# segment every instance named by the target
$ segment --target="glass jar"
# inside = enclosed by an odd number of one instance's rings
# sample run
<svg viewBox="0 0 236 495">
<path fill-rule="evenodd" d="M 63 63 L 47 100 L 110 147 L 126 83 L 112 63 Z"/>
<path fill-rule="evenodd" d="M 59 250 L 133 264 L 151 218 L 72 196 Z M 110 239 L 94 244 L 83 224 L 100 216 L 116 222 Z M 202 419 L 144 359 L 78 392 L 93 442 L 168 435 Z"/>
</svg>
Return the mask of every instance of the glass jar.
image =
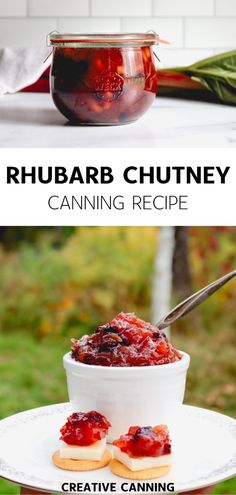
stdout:
<svg viewBox="0 0 236 495">
<path fill-rule="evenodd" d="M 157 44 L 159 40 L 155 33 L 140 34 L 84 35 L 51 33 L 48 38 L 49 45 L 53 47 L 53 59 L 51 71 L 51 91 L 54 102 L 59 111 L 70 121 L 77 124 L 92 125 L 119 125 L 134 122 L 148 110 L 155 98 L 157 89 L 157 73 L 154 60 L 153 45 Z"/>
</svg>

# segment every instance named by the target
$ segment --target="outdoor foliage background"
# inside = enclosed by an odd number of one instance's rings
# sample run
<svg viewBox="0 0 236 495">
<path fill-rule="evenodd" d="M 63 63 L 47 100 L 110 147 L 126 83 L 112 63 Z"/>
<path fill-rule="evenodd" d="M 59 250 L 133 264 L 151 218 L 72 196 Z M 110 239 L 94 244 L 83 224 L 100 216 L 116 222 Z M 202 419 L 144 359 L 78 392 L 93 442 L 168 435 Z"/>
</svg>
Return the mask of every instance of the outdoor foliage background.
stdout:
<svg viewBox="0 0 236 495">
<path fill-rule="evenodd" d="M 152 285 L 155 255 L 158 247 L 158 229 L 146 227 L 100 227 L 54 228 L 8 228 L 0 232 L 0 419 L 26 409 L 67 400 L 66 384 L 62 364 L 62 355 L 70 348 L 70 339 L 94 330 L 99 324 L 109 320 L 119 311 L 135 311 L 141 318 L 150 320 Z M 197 406 L 209 408 L 236 417 L 236 361 L 235 356 L 236 334 L 236 315 L 235 306 L 236 282 L 232 281 L 191 314 L 172 328 L 172 340 L 174 345 L 190 353 L 192 360 L 189 374 L 185 401 Z M 193 291 L 198 289 L 236 267 L 236 228 L 189 228 L 189 252 Z M 217 486 L 214 494 L 236 494 L 236 478 Z M 0 479 L 0 494 L 18 493 L 18 488 Z M 177 296 L 173 293 L 173 303 L 177 302 Z"/>
</svg>

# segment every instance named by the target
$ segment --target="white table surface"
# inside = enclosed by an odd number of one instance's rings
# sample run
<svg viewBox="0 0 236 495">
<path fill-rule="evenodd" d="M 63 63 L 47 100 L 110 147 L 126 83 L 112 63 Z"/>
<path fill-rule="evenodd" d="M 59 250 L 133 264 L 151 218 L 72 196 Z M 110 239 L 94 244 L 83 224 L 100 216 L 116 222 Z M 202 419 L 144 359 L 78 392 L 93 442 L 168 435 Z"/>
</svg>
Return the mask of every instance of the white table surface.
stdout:
<svg viewBox="0 0 236 495">
<path fill-rule="evenodd" d="M 85 127 L 69 125 L 63 116 L 56 109 L 49 94 L 36 94 L 20 93 L 0 97 L 0 147 L 119 147 L 236 147 L 236 108 L 222 105 L 165 98 L 161 97 L 157 98 L 154 104 L 144 117 L 134 124 L 112 127 Z"/>
</svg>

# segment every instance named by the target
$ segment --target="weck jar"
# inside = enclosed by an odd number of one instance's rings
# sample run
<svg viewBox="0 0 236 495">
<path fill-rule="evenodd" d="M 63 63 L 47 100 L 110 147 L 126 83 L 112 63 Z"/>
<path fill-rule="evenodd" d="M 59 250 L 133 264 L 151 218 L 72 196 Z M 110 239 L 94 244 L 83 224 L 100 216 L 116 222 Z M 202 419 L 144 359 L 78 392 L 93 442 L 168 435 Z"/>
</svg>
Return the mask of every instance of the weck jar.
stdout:
<svg viewBox="0 0 236 495">
<path fill-rule="evenodd" d="M 87 34 L 89 35 L 51 33 L 48 38 L 49 45 L 53 47 L 53 59 L 51 69 L 51 91 L 54 102 L 59 111 L 70 121 L 77 124 L 92 125 L 119 125 L 133 122 L 140 118 L 151 106 L 155 98 L 157 90 L 157 74 L 153 48 L 160 40 L 154 32 L 143 34 Z"/>
</svg>

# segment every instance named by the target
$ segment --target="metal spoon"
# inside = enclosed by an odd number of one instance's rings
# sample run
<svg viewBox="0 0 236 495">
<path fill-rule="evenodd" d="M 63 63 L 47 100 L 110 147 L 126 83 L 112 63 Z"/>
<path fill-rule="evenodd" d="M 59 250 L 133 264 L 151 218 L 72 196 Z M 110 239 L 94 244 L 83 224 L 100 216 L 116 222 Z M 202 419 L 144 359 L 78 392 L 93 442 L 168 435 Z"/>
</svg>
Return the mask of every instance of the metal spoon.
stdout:
<svg viewBox="0 0 236 495">
<path fill-rule="evenodd" d="M 188 313 L 215 292 L 219 289 L 234 277 L 236 276 L 236 269 L 213 282 L 187 298 L 179 304 L 173 309 L 163 318 L 158 322 L 156 326 L 160 329 L 164 329 L 172 324 L 180 318 Z"/>
</svg>

